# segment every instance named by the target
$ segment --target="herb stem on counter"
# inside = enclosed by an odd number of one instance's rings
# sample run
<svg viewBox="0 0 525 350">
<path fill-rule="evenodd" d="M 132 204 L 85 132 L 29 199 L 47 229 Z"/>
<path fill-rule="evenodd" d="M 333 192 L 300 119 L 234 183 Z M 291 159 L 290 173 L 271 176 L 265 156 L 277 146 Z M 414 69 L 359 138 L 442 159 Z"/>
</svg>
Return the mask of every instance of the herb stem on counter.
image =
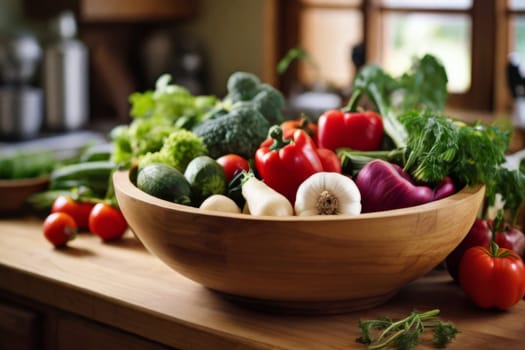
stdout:
<svg viewBox="0 0 525 350">
<path fill-rule="evenodd" d="M 362 320 L 358 323 L 362 334 L 356 341 L 365 344 L 368 350 L 386 349 L 392 347 L 402 350 L 406 350 L 414 348 L 420 341 L 421 336 L 423 332 L 430 329 L 433 333 L 432 344 L 437 348 L 443 348 L 454 339 L 459 330 L 451 323 L 442 321 L 439 317 L 440 311 L 438 308 L 424 312 L 420 312 L 414 311 L 405 318 L 395 321 L 387 317 L 383 317 L 379 319 Z"/>
</svg>

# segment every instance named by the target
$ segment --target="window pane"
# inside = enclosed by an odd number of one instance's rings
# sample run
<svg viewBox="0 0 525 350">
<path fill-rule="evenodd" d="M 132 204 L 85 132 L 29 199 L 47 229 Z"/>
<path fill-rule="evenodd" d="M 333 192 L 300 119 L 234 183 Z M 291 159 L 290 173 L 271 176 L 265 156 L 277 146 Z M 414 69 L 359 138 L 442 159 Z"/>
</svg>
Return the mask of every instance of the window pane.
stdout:
<svg viewBox="0 0 525 350">
<path fill-rule="evenodd" d="M 361 4 L 362 0 L 301 0 L 301 3 L 306 4 L 312 5 L 327 6 L 357 6 Z"/>
<path fill-rule="evenodd" d="M 525 8 L 525 0 L 509 0 L 509 8 L 513 10 L 524 10 Z"/>
<path fill-rule="evenodd" d="M 521 64 L 525 66 L 525 16 L 512 16 L 510 23 L 510 33 L 509 37 L 510 41 L 510 51 L 516 54 Z"/>
<path fill-rule="evenodd" d="M 472 7 L 472 0 L 382 0 L 381 2 L 384 6 L 392 8 L 402 8 L 406 7 L 423 9 L 425 8 L 448 9 L 467 9 Z"/>
<path fill-rule="evenodd" d="M 408 14 L 395 14 L 386 14 L 383 28 L 381 60 L 385 68 L 394 75 L 400 75 L 409 68 L 413 57 L 419 57 L 427 53 L 433 54 L 443 62 L 449 79 L 448 90 L 455 93 L 465 92 L 469 89 L 471 80 L 471 55 L 470 51 L 471 43 L 471 27 L 470 18 L 465 15 L 427 14 L 420 13 Z"/>
<path fill-rule="evenodd" d="M 329 82 L 339 87 L 345 87 L 350 85 L 354 72 L 351 56 L 352 47 L 356 45 L 362 41 L 362 17 L 360 11 L 350 9 L 346 10 L 340 9 L 323 9 L 307 8 L 301 12 L 300 24 L 301 22 L 299 45 L 307 51 L 319 68 L 318 72 L 309 65 L 301 62 L 299 66 L 299 78 L 301 82 L 310 85 L 316 81 L 318 76 L 325 82 Z"/>
</svg>

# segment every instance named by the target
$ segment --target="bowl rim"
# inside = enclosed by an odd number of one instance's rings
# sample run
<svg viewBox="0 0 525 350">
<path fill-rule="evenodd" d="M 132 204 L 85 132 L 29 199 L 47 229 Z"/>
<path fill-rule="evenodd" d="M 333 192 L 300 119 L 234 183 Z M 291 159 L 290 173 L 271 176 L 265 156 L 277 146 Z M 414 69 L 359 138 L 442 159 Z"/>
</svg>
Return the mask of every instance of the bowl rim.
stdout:
<svg viewBox="0 0 525 350">
<path fill-rule="evenodd" d="M 0 179 L 0 188 L 3 189 L 17 188 L 43 184 L 50 181 L 50 175 L 45 175 L 43 176 L 33 177 L 29 178 L 13 179 Z"/>
<path fill-rule="evenodd" d="M 371 219 L 383 218 L 406 215 L 411 215 L 436 210 L 444 206 L 467 200 L 470 196 L 475 195 L 484 194 L 485 190 L 485 185 L 481 184 L 472 186 L 467 186 L 455 193 L 447 197 L 438 200 L 415 206 L 390 210 L 365 213 L 361 213 L 357 215 L 347 215 L 343 214 L 337 215 L 294 216 L 258 216 L 241 213 L 233 213 L 207 210 L 172 202 L 155 197 L 137 188 L 132 182 L 130 178 L 131 169 L 115 171 L 113 175 L 113 185 L 116 191 L 120 191 L 130 198 L 169 210 L 174 210 L 192 215 L 199 215 L 215 217 L 256 221 L 289 222 L 297 222 L 340 221 Z"/>
</svg>

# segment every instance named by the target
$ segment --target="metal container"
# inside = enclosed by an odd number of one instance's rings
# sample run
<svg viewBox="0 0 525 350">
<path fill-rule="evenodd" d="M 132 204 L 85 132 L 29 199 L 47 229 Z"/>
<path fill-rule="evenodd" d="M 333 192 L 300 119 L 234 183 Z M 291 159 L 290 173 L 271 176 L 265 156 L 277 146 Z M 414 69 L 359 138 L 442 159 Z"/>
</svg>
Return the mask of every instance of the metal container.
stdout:
<svg viewBox="0 0 525 350">
<path fill-rule="evenodd" d="M 82 42 L 74 38 L 76 34 L 76 22 L 71 12 L 65 12 L 57 19 L 56 28 L 58 39 L 47 45 L 44 51 L 43 74 L 43 86 L 45 94 L 45 125 L 48 130 L 74 130 L 82 127 L 88 122 L 89 114 L 88 50 Z"/>
<path fill-rule="evenodd" d="M 43 98 L 42 89 L 28 86 L 20 86 L 18 87 L 4 87 L 0 88 L 0 137 L 3 139 L 11 139 L 15 140 L 32 138 L 38 134 L 41 128 L 43 121 Z"/>
</svg>

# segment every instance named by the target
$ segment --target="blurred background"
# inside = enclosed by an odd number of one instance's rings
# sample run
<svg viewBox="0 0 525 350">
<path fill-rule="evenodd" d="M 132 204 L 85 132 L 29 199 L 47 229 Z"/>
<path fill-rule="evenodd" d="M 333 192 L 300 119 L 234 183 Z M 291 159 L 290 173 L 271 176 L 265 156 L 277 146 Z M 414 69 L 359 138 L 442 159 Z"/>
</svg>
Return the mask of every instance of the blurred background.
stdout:
<svg viewBox="0 0 525 350">
<path fill-rule="evenodd" d="M 53 134 L 83 130 L 108 130 L 111 126 L 129 121 L 129 93 L 154 88 L 154 81 L 163 73 L 170 73 L 175 81 L 196 94 L 224 95 L 228 76 L 235 71 L 242 70 L 254 73 L 283 91 L 292 107 L 320 110 L 345 104 L 355 72 L 365 63 L 379 63 L 395 76 L 409 68 L 413 56 L 431 52 L 444 63 L 449 79 L 449 111 L 462 118 L 491 120 L 502 115 L 521 128 L 525 123 L 524 107 L 525 17 L 525 0 L 196 0 L 1 0 L 0 6 L 0 142 L 17 142 Z M 292 48 L 302 48 L 310 59 L 293 62 L 283 74 L 276 73 L 277 62 Z"/>
</svg>

